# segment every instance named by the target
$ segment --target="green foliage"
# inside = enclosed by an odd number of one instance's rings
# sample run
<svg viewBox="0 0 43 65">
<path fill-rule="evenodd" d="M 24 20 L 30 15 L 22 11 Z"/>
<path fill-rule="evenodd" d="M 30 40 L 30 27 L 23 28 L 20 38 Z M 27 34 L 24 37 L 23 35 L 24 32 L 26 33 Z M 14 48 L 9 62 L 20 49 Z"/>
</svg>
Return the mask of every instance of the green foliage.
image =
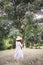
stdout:
<svg viewBox="0 0 43 65">
<path fill-rule="evenodd" d="M 8 36 L 8 37 L 12 37 L 11 36 L 13 37 L 16 36 L 21 35 L 21 34 L 18 29 L 12 27 L 12 30 L 11 28 Z"/>
<path fill-rule="evenodd" d="M 4 47 L 6 50 L 8 48 L 14 47 L 15 45 L 14 43 L 15 43 L 15 39 L 17 35 L 19 35 L 22 36 L 26 43 L 26 46 L 29 46 L 31 42 L 31 46 L 34 42 L 36 44 L 40 42 L 40 43 L 43 42 L 43 27 L 41 28 L 39 27 L 37 22 L 42 22 L 43 21 L 43 19 L 40 20 L 36 20 L 35 22 L 33 17 L 34 17 L 34 13 L 36 13 L 37 11 L 40 10 L 43 5 L 43 0 L 0 0 L 0 10 L 2 12 L 2 15 L 0 16 L 0 39 L 2 39 L 0 41 L 2 40 L 2 43 L 1 44 L 2 44 L 2 47 Z M 5 40 L 5 38 L 7 38 L 8 37 L 7 41 L 5 42 L 3 41 L 3 39 Z M 11 39 L 8 43 L 7 42 L 9 38 Z M 4 12 L 6 15 L 3 15 Z M 10 42 L 11 44 L 9 44 Z M 4 43 L 4 46 L 3 46 Z M 13 40 L 13 41 L 12 41 Z M 7 43 L 7 44 L 6 44 Z"/>
<path fill-rule="evenodd" d="M 41 30 L 38 24 L 38 22 L 35 22 L 33 19 L 33 17 L 34 13 L 32 12 L 26 12 L 25 16 L 23 20 L 24 25 L 25 29 L 24 28 L 25 33 L 24 37 L 25 35 L 26 45 L 26 46 L 33 45 L 33 42 L 36 44 L 40 42 L 41 42 L 41 31 L 39 30 Z M 42 27 L 42 29 L 43 29 L 43 28 Z M 31 43 L 31 44 L 30 45 L 30 43 Z"/>
<path fill-rule="evenodd" d="M 5 49 L 4 46 L 3 42 L 1 40 L 0 43 L 0 50 L 4 50 Z"/>
<path fill-rule="evenodd" d="M 0 40 L 0 50 L 11 49 L 12 47 L 12 43 L 9 42 L 11 41 L 10 38 L 9 38 L 7 39 Z"/>
</svg>

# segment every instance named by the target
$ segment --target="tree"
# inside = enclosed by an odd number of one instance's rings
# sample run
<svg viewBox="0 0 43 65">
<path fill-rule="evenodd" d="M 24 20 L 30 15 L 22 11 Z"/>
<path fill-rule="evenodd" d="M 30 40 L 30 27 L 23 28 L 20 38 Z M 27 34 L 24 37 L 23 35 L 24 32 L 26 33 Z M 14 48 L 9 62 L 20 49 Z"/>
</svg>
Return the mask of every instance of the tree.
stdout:
<svg viewBox="0 0 43 65">
<path fill-rule="evenodd" d="M 37 39 L 37 36 L 34 35 L 38 33 L 38 28 L 37 30 L 38 26 L 37 28 L 38 25 L 35 24 L 38 24 L 33 21 L 33 17 L 34 15 L 33 14 L 39 10 L 40 10 L 43 5 L 43 1 L 41 0 L 0 0 L 0 8 L 1 12 L 4 12 L 2 13 L 7 15 L 4 15 L 0 16 L 0 21 L 1 21 L 0 25 L 2 26 L 0 26 L 1 32 L 0 31 L 2 38 L 0 37 L 3 41 L 4 36 L 5 37 L 11 36 L 10 39 L 13 35 L 16 39 L 16 36 L 19 34 L 19 35 L 23 36 L 24 40 L 26 36 L 26 41 L 29 40 L 31 40 L 27 42 L 29 42 L 32 41 L 33 43 L 33 40 Z M 34 32 L 36 28 L 37 32 Z M 14 34 L 13 32 L 14 30 Z M 15 33 L 16 31 L 16 35 Z M 28 11 L 28 12 L 27 13 L 27 11 Z M 4 21 L 3 22 L 3 20 L 4 20 Z M 11 21 L 12 21 L 12 22 L 11 23 Z M 35 28 L 35 26 L 36 26 L 36 27 Z M 18 34 L 17 34 L 17 33 L 18 33 Z"/>
</svg>

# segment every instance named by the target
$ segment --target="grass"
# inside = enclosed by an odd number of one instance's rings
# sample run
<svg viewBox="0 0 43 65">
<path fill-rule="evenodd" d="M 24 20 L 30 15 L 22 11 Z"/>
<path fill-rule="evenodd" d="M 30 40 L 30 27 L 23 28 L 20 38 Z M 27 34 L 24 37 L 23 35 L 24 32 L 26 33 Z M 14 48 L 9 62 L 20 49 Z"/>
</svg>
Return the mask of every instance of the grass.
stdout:
<svg viewBox="0 0 43 65">
<path fill-rule="evenodd" d="M 14 52 L 15 50 L 14 49 L 2 51 L 0 51 L 0 65 L 43 65 L 43 49 L 30 49 L 26 48 L 26 50 L 24 47 L 23 51 L 24 55 L 24 60 L 23 60 L 19 62 L 15 62 L 14 57 Z"/>
</svg>

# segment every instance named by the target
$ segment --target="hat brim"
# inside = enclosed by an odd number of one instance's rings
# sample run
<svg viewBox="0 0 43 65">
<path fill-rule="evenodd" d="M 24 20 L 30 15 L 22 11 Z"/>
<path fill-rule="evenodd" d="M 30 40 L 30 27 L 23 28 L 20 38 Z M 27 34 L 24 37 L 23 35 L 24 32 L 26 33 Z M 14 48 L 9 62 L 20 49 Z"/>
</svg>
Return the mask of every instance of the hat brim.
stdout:
<svg viewBox="0 0 43 65">
<path fill-rule="evenodd" d="M 22 37 L 19 36 L 15 39 L 18 40 L 22 40 Z"/>
</svg>

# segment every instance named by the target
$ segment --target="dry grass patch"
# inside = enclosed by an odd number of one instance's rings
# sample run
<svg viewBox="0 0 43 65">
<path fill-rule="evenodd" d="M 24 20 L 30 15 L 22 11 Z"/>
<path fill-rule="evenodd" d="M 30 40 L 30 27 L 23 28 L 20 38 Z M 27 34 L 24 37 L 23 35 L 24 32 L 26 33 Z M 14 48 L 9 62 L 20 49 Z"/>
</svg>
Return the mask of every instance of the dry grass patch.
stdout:
<svg viewBox="0 0 43 65">
<path fill-rule="evenodd" d="M 43 49 L 23 49 L 24 55 L 24 60 L 17 62 L 15 62 L 13 55 L 14 57 L 14 49 L 13 49 L 11 50 L 0 51 L 0 65 L 43 65 Z"/>
</svg>

